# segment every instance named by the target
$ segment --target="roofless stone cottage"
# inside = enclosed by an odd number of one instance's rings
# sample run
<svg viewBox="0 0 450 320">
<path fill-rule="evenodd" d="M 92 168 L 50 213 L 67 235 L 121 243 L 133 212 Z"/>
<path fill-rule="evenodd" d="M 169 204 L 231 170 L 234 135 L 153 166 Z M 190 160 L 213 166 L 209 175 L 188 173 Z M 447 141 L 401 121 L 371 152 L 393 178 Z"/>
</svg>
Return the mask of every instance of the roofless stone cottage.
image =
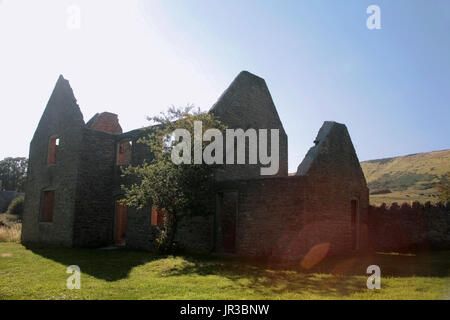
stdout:
<svg viewBox="0 0 450 320">
<path fill-rule="evenodd" d="M 287 137 L 264 79 L 245 71 L 240 73 L 209 111 L 230 128 L 280 129 L 280 162 L 278 174 L 271 176 L 260 176 L 260 164 L 244 164 L 226 165 L 216 173 L 216 198 L 212 199 L 211 212 L 199 214 L 191 213 L 178 222 L 177 243 L 188 252 L 209 253 L 226 253 L 249 257 L 268 257 L 276 259 L 299 259 L 317 245 L 326 245 L 330 254 L 351 253 L 367 246 L 367 230 L 368 188 L 346 126 L 335 122 L 325 122 L 319 132 L 313 146 L 299 166 L 295 176 L 288 176 Z M 121 206 L 117 201 L 122 198 L 120 167 L 129 164 L 136 165 L 153 156 L 150 149 L 136 141 L 147 132 L 141 129 L 123 133 L 116 114 L 105 112 L 97 114 L 86 124 L 68 81 L 60 75 L 31 142 L 22 239 L 24 244 L 58 245 L 72 247 L 98 247 L 116 244 L 132 248 L 155 250 L 155 238 L 161 223 L 160 211 L 149 208 L 139 211 Z"/>
</svg>

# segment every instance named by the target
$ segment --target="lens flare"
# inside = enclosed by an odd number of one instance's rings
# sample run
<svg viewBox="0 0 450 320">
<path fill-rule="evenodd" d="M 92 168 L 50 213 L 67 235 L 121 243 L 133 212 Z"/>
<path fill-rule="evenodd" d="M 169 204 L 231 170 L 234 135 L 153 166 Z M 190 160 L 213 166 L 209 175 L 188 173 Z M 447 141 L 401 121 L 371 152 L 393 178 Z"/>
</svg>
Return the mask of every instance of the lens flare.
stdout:
<svg viewBox="0 0 450 320">
<path fill-rule="evenodd" d="M 330 243 L 324 243 L 313 246 L 306 255 L 301 262 L 301 267 L 307 270 L 312 268 L 323 260 L 327 255 L 329 251 L 330 247 Z"/>
</svg>

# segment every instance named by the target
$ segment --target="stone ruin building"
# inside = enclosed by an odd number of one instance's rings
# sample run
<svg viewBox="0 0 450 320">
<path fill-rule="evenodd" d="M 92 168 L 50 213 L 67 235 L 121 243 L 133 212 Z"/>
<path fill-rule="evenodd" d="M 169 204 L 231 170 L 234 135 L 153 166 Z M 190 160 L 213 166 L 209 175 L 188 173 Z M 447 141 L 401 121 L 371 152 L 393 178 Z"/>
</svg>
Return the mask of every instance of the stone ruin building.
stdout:
<svg viewBox="0 0 450 320">
<path fill-rule="evenodd" d="M 216 197 L 209 213 L 183 215 L 178 224 L 176 242 L 187 252 L 229 254 L 245 257 L 262 257 L 280 259 L 300 259 L 317 245 L 326 245 L 329 254 L 348 254 L 365 248 L 368 244 L 367 222 L 369 197 L 366 182 L 346 126 L 335 122 L 325 122 L 319 131 L 313 146 L 299 166 L 295 175 L 288 175 L 287 137 L 264 79 L 245 71 L 240 73 L 209 111 L 230 128 L 280 129 L 280 168 L 276 176 L 260 176 L 260 165 L 227 165 L 216 173 Z M 68 81 L 60 75 L 30 144 L 29 165 L 23 225 L 22 241 L 26 244 L 53 245 L 72 247 L 99 247 L 122 244 L 128 248 L 151 250 L 156 248 L 155 239 L 162 220 L 161 211 L 154 208 L 139 211 L 122 206 L 118 201 L 123 195 L 120 168 L 128 164 L 136 165 L 152 157 L 149 147 L 136 141 L 149 131 L 140 129 L 123 133 L 116 114 L 105 112 L 97 114 L 86 123 Z"/>
</svg>

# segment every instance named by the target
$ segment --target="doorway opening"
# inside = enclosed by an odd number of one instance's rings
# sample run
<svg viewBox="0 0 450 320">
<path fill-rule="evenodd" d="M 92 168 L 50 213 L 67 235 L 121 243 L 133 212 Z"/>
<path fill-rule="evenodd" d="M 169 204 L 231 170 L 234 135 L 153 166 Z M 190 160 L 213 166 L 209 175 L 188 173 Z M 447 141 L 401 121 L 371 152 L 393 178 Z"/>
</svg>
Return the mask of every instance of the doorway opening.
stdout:
<svg viewBox="0 0 450 320">
<path fill-rule="evenodd" d="M 227 191 L 218 193 L 217 198 L 217 235 L 216 239 L 217 251 L 224 253 L 231 254 L 235 253 L 236 249 L 236 235 L 238 207 L 238 191 Z"/>
</svg>

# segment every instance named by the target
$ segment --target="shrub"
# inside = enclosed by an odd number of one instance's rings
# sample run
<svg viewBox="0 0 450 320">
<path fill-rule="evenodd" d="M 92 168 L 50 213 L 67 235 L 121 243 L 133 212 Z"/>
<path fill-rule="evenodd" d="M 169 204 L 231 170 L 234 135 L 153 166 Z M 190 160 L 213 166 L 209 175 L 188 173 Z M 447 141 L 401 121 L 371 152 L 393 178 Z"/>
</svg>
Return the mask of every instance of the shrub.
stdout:
<svg viewBox="0 0 450 320">
<path fill-rule="evenodd" d="M 20 222 L 20 218 L 18 216 L 5 213 L 4 214 L 0 214 L 0 227 L 2 226 L 6 226 L 8 227 L 16 223 L 18 223 Z"/>
<path fill-rule="evenodd" d="M 1 226 L 0 229 L 0 242 L 13 242 L 20 243 L 21 237 L 22 224 L 20 223 L 15 223 L 10 226 L 11 227 L 5 226 Z"/>
<path fill-rule="evenodd" d="M 10 203 L 6 213 L 22 217 L 23 212 L 24 208 L 24 196 L 20 196 L 16 198 Z"/>
</svg>

